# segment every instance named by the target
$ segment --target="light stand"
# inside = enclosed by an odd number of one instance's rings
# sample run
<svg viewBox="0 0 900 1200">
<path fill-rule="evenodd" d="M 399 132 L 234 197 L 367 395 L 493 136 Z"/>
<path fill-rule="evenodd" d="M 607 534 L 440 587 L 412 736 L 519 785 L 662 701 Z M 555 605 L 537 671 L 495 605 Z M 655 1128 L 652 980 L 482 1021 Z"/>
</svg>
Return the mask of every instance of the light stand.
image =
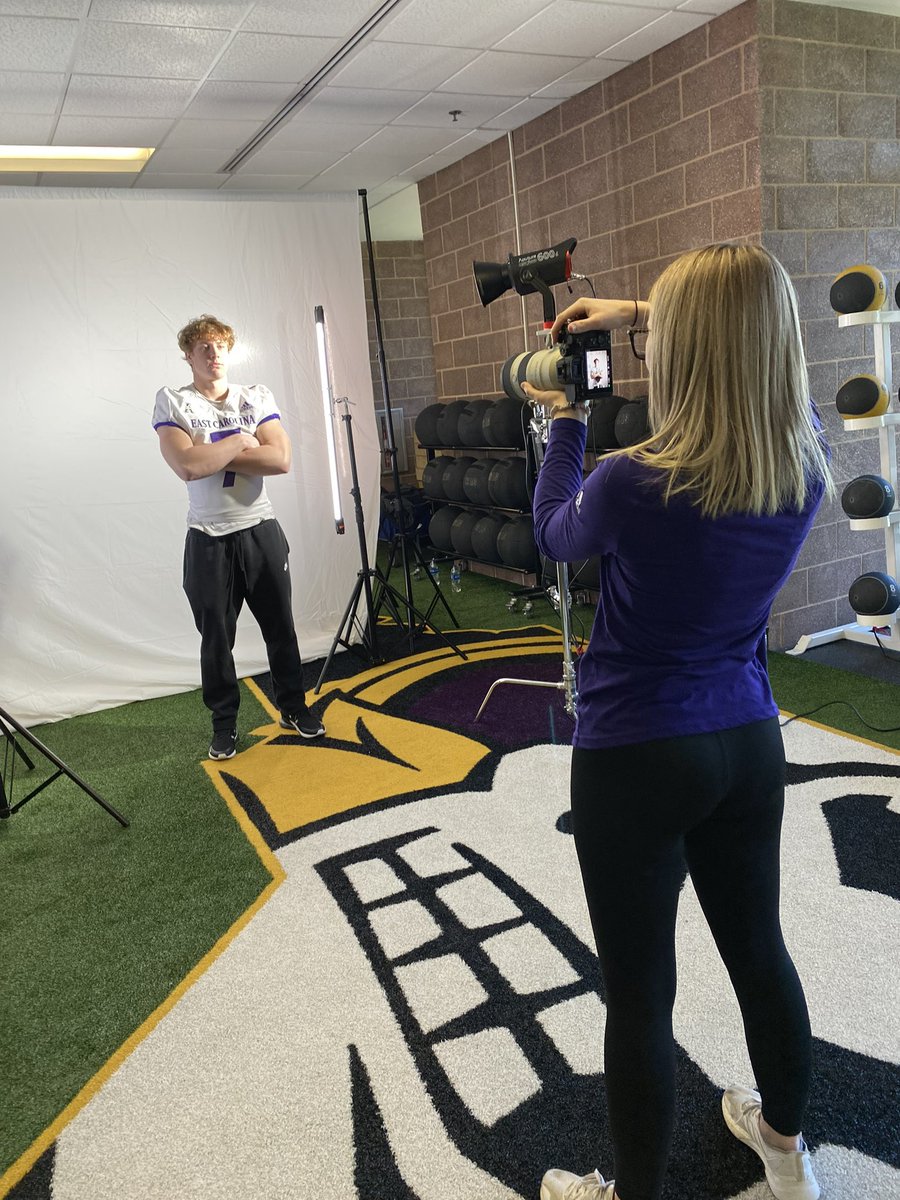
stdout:
<svg viewBox="0 0 900 1200">
<path fill-rule="evenodd" d="M 427 618 L 394 588 L 377 566 L 370 566 L 349 401 L 346 397 L 335 399 L 333 395 L 330 359 L 323 306 L 316 306 L 314 311 L 329 462 L 335 531 L 339 536 L 345 533 L 340 497 L 336 450 L 333 431 L 333 410 L 336 405 L 342 406 L 341 420 L 344 425 L 351 475 L 351 494 L 353 498 L 361 566 L 353 589 L 314 690 L 318 695 L 339 645 L 356 654 L 371 666 L 383 661 L 378 644 L 378 613 L 372 585 L 374 579 L 382 603 L 398 626 L 406 628 L 400 607 L 406 609 L 412 627 L 414 615 L 421 627 L 430 626 Z M 366 605 L 366 620 L 364 626 L 358 619 L 358 606 L 364 596 Z M 354 630 L 359 634 L 359 643 L 351 642 L 351 636 Z M 434 629 L 435 633 L 446 641 L 440 631 Z"/>
<path fill-rule="evenodd" d="M 409 531 L 406 525 L 406 516 L 403 505 L 384 349 L 374 256 L 367 201 L 367 189 L 361 188 L 357 192 L 361 199 L 368 256 L 378 361 L 385 409 L 386 452 L 389 457 L 395 501 L 395 517 L 398 530 L 392 542 L 388 565 L 388 572 L 394 566 L 396 549 L 399 545 L 401 567 L 403 575 L 407 623 L 399 622 L 406 629 L 410 650 L 414 650 L 415 637 L 427 628 L 439 636 L 463 659 L 468 658 L 459 647 L 453 645 L 430 621 L 431 613 L 439 600 L 455 626 L 459 625 L 442 592 L 439 584 L 425 568 L 425 573 L 435 593 L 426 615 L 419 614 L 412 602 L 412 586 L 408 550 Z M 376 595 L 375 609 L 376 615 L 387 601 L 387 593 L 381 588 Z M 415 553 L 420 566 L 426 567 L 417 544 Z M 412 621 L 414 613 L 420 619 L 416 622 Z"/>
<path fill-rule="evenodd" d="M 513 285 L 522 294 L 537 292 L 542 296 L 544 329 L 546 337 L 556 317 L 556 305 L 548 283 L 564 282 L 571 272 L 571 253 L 576 241 L 571 239 L 542 254 L 541 261 L 549 261 L 551 266 L 543 270 L 532 261 L 536 256 L 510 256 L 511 269 L 496 271 L 497 279 L 491 279 L 490 271 L 496 264 L 474 263 L 476 286 L 484 307 Z M 568 563 L 556 563 L 558 604 L 549 590 L 541 588 L 560 615 L 563 644 L 563 677 L 560 683 L 508 678 L 496 680 L 489 688 L 475 717 L 475 722 L 479 719 L 494 690 L 502 684 L 519 684 L 525 686 L 554 688 L 563 692 L 565 710 L 574 721 L 577 713 L 577 694 L 575 672 L 571 648 L 570 601 Z M 550 413 L 544 406 L 533 406 L 529 427 L 536 471 L 540 471 L 549 434 Z"/>
<path fill-rule="evenodd" d="M 403 598 L 388 582 L 376 566 L 372 567 L 369 561 L 351 418 L 348 399 L 342 398 L 334 402 L 343 407 L 341 419 L 345 426 L 352 482 L 351 493 L 354 503 L 361 566 L 354 587 L 314 690 L 318 694 L 339 645 L 362 657 L 371 666 L 383 661 L 379 654 L 376 616 L 373 603 L 372 579 L 376 580 L 383 590 L 386 605 L 397 623 L 401 623 L 400 615 L 394 603 L 394 597 L 402 602 Z M 363 595 L 366 603 L 366 621 L 364 627 L 357 619 L 358 606 Z M 359 633 L 359 643 L 351 643 L 350 636 L 355 627 Z"/>
<path fill-rule="evenodd" d="M 570 612 L 571 598 L 569 590 L 568 563 L 556 564 L 558 604 L 554 603 L 550 592 L 545 590 L 551 603 L 560 615 L 563 644 L 563 678 L 559 683 L 511 678 L 501 678 L 491 684 L 475 717 L 478 721 L 494 690 L 502 684 L 517 684 L 525 686 L 552 688 L 563 692 L 565 712 L 574 720 L 577 713 L 577 694 L 575 670 L 571 647 L 571 635 Z M 529 428 L 536 468 L 539 472 L 543 459 L 545 446 L 549 435 L 550 413 L 544 406 L 535 406 Z"/>
<path fill-rule="evenodd" d="M 0 735 L 7 739 L 6 758 L 12 749 L 12 769 L 9 773 L 9 793 L 0 775 L 0 819 L 7 818 L 19 810 L 30 800 L 62 775 L 65 775 L 124 827 L 129 827 L 129 821 L 76 774 L 52 751 L 4 710 L 0 707 Z M 15 739 L 13 729 L 57 768 L 56 772 L 15 804 L 11 803 L 16 753 L 20 756 L 28 769 L 32 770 L 34 765 Z"/>
</svg>

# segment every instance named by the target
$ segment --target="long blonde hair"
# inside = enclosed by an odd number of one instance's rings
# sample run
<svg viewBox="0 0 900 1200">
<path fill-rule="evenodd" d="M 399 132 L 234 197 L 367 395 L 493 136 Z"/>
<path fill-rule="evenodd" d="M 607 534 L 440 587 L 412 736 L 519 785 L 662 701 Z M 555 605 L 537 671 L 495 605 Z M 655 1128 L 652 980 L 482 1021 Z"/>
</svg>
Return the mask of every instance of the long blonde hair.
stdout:
<svg viewBox="0 0 900 1200">
<path fill-rule="evenodd" d="M 811 416 L 809 384 L 803 352 L 794 289 L 781 263 L 759 245 L 717 244 L 682 255 L 665 270 L 650 292 L 652 339 L 649 358 L 649 438 L 630 449 L 630 455 L 666 473 L 664 496 L 689 493 L 704 515 L 714 517 L 733 512 L 772 514 L 784 508 L 802 509 L 812 480 L 823 479 L 829 492 L 833 489 L 826 453 Z"/>
</svg>

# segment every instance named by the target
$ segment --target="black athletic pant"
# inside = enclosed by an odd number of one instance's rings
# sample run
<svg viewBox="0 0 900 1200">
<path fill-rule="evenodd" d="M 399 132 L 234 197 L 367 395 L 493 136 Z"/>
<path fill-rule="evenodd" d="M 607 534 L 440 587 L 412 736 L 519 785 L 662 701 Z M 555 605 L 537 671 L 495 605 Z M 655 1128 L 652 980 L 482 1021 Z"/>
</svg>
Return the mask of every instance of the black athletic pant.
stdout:
<svg viewBox="0 0 900 1200">
<path fill-rule="evenodd" d="M 249 528 L 214 538 L 196 529 L 188 529 L 184 555 L 183 583 L 201 639 L 201 676 L 203 701 L 211 713 L 214 731 L 235 729 L 240 697 L 233 652 L 238 617 L 244 601 L 256 619 L 265 642 L 276 704 L 283 713 L 299 713 L 306 709 L 301 660 L 292 616 L 288 542 L 277 520 L 269 519 Z"/>
<path fill-rule="evenodd" d="M 783 941 L 779 920 L 780 836 L 784 794 L 784 751 L 777 718 L 725 731 L 600 750 L 574 749 L 571 788 L 574 834 L 606 995 L 605 1078 L 619 1200 L 657 1200 L 661 1191 L 674 1123 L 674 1051 L 672 1015 L 676 984 L 674 923 L 685 863 L 739 1001 L 749 1053 L 767 1122 L 785 1136 L 800 1133 L 807 1103 L 811 1065 L 810 1025 L 801 984 Z"/>
</svg>

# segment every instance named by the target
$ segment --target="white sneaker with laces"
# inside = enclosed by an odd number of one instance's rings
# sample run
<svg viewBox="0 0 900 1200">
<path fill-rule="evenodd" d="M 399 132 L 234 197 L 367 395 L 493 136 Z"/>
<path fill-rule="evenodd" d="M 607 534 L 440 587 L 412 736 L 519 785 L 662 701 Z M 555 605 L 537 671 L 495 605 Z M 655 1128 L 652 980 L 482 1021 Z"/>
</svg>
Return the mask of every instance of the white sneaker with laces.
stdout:
<svg viewBox="0 0 900 1200">
<path fill-rule="evenodd" d="M 581 1177 L 567 1171 L 556 1169 L 551 1169 L 545 1173 L 541 1183 L 540 1200 L 615 1200 L 615 1184 L 613 1180 L 605 1181 L 602 1175 L 596 1170 L 587 1176 Z"/>
<path fill-rule="evenodd" d="M 777 1200 L 818 1200 L 820 1189 L 812 1170 L 810 1155 L 801 1137 L 801 1149 L 797 1151 L 783 1151 L 769 1145 L 764 1139 L 760 1130 L 761 1098 L 759 1093 L 751 1089 L 734 1086 L 727 1089 L 722 1096 L 722 1111 L 727 1126 L 734 1136 L 755 1151 L 764 1164 L 767 1182 Z"/>
</svg>

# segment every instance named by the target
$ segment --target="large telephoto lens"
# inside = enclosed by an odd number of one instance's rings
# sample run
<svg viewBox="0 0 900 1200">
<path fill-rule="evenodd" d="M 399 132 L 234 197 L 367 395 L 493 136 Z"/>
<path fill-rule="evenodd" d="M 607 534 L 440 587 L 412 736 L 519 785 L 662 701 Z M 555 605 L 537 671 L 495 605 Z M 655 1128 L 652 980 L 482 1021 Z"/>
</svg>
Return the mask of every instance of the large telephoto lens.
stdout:
<svg viewBox="0 0 900 1200">
<path fill-rule="evenodd" d="M 560 380 L 558 369 L 563 356 L 563 349 L 560 345 L 548 349 L 526 352 L 513 356 L 504 363 L 501 369 L 501 387 L 508 398 L 527 402 L 528 398 L 521 386 L 525 381 L 537 390 L 558 390 L 564 386 L 564 382 Z"/>
</svg>

